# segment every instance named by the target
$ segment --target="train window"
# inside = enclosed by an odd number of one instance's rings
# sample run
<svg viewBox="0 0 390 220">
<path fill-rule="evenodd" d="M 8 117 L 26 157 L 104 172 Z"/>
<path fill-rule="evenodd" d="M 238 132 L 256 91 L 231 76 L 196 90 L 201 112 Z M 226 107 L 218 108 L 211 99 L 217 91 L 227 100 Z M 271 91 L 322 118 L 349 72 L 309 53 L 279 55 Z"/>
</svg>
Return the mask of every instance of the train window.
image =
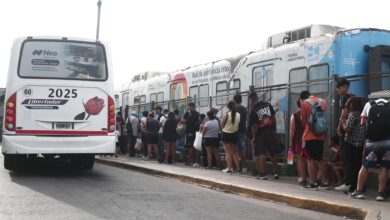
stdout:
<svg viewBox="0 0 390 220">
<path fill-rule="evenodd" d="M 382 55 L 381 60 L 381 73 L 384 74 L 389 74 L 390 70 L 390 56 L 388 56 Z M 382 90 L 386 90 L 390 89 L 390 76 L 386 75 L 388 76 L 382 76 Z"/>
<path fill-rule="evenodd" d="M 306 82 L 307 80 L 307 68 L 305 67 L 301 67 L 299 68 L 291 69 L 290 72 L 290 83 L 295 84 L 293 83 Z M 302 91 L 307 89 L 306 86 L 294 85 L 292 85 L 292 87 L 290 91 L 294 93 L 299 93 Z"/>
<path fill-rule="evenodd" d="M 155 93 L 151 94 L 150 95 L 150 102 L 156 102 L 157 101 L 157 97 Z"/>
<path fill-rule="evenodd" d="M 273 85 L 273 65 L 271 64 L 272 65 L 267 65 L 256 67 L 253 70 L 253 85 L 256 87 L 254 88 L 269 86 Z"/>
<path fill-rule="evenodd" d="M 129 93 L 127 92 L 125 93 L 123 93 L 122 96 L 122 106 L 125 107 L 127 105 L 129 105 Z"/>
<path fill-rule="evenodd" d="M 141 97 L 137 96 L 135 97 L 134 98 L 134 105 L 139 105 L 140 103 L 140 98 Z"/>
<path fill-rule="evenodd" d="M 191 88 L 190 86 L 190 90 L 189 92 L 190 94 L 189 93 L 190 98 L 195 99 L 199 97 L 198 92 L 198 86 L 192 86 Z"/>
<path fill-rule="evenodd" d="M 143 104 L 141 103 L 146 103 L 146 95 L 142 95 L 141 97 L 140 95 L 140 103 Z"/>
<path fill-rule="evenodd" d="M 309 90 L 312 94 L 326 92 L 328 91 L 328 81 L 326 80 L 329 76 L 329 68 L 328 64 L 323 64 L 319 65 L 311 66 L 309 69 L 309 80 L 317 80 L 324 79 L 324 81 L 322 82 L 317 82 L 314 84 L 309 86 Z"/>
<path fill-rule="evenodd" d="M 199 106 L 201 107 L 208 106 L 209 102 L 207 101 L 209 101 L 207 97 L 209 96 L 209 85 L 205 84 L 206 85 L 200 85 L 199 88 L 199 97 L 201 100 L 199 102 Z"/>
<path fill-rule="evenodd" d="M 164 93 L 163 92 L 159 92 L 158 94 L 157 92 L 157 102 L 163 102 L 164 100 Z"/>
<path fill-rule="evenodd" d="M 232 85 L 230 85 L 230 90 L 239 90 L 240 88 L 240 79 L 234 79 Z"/>
<path fill-rule="evenodd" d="M 228 92 L 227 91 L 227 82 L 225 81 L 221 82 L 218 82 L 216 85 L 216 94 L 217 98 L 216 103 L 218 105 L 222 105 L 226 104 L 227 100 L 228 97 L 226 96 Z M 221 96 L 223 97 L 220 97 Z"/>
</svg>

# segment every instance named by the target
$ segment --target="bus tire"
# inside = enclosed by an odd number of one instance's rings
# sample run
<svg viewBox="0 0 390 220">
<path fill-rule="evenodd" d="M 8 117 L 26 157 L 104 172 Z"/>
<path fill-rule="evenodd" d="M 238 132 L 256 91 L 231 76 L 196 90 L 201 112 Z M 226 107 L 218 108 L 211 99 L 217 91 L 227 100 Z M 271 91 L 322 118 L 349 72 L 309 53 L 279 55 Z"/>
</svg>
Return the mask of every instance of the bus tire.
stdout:
<svg viewBox="0 0 390 220">
<path fill-rule="evenodd" d="M 8 170 L 14 170 L 16 167 L 17 162 L 17 158 L 13 155 L 4 155 L 4 168 Z"/>
<path fill-rule="evenodd" d="M 93 168 L 95 160 L 95 155 L 89 155 L 85 157 L 83 164 L 83 168 L 86 170 L 91 170 Z"/>
</svg>

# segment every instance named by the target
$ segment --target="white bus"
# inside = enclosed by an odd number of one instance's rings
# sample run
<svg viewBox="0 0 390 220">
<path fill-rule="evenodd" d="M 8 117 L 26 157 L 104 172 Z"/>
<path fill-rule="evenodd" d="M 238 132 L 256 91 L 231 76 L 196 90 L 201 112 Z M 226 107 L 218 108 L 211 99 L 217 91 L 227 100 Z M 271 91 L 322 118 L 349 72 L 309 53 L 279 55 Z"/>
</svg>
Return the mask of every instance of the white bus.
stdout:
<svg viewBox="0 0 390 220">
<path fill-rule="evenodd" d="M 88 40 L 54 37 L 27 37 L 14 40 L 11 56 L 7 82 L 5 99 L 2 152 L 4 156 L 4 168 L 9 169 L 15 169 L 25 158 L 41 157 L 70 159 L 73 164 L 81 168 L 92 169 L 94 162 L 95 154 L 113 154 L 115 149 L 115 112 L 113 78 L 109 49 L 104 43 Z"/>
</svg>

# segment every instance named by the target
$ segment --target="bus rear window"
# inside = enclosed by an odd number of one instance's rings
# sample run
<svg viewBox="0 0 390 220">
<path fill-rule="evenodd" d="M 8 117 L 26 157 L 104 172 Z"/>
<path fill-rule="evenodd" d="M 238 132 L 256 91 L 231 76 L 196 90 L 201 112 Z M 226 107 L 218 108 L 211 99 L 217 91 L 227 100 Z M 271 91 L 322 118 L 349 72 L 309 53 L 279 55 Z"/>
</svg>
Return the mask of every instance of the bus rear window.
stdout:
<svg viewBox="0 0 390 220">
<path fill-rule="evenodd" d="M 24 42 L 21 51 L 19 62 L 18 75 L 23 78 L 63 79 L 78 80 L 88 80 L 103 81 L 107 79 L 107 68 L 105 51 L 104 46 L 100 44 L 81 42 L 68 41 L 42 40 L 29 40 Z"/>
</svg>

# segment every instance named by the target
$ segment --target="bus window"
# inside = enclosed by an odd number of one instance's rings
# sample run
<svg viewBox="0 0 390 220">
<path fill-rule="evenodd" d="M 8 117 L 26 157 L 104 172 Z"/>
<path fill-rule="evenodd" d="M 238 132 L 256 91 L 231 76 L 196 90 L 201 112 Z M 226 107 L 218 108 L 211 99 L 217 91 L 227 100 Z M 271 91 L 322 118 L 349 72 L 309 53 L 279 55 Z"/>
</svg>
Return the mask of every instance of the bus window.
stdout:
<svg viewBox="0 0 390 220">
<path fill-rule="evenodd" d="M 69 41 L 41 40 L 26 40 L 22 46 L 21 57 L 18 69 L 18 75 L 22 78 L 42 78 L 49 79 L 86 80 L 105 81 L 107 78 L 107 69 L 105 57 L 105 50 L 102 44 Z"/>
<path fill-rule="evenodd" d="M 141 95 L 140 98 L 140 103 L 142 104 L 146 103 L 146 95 Z"/>
</svg>

